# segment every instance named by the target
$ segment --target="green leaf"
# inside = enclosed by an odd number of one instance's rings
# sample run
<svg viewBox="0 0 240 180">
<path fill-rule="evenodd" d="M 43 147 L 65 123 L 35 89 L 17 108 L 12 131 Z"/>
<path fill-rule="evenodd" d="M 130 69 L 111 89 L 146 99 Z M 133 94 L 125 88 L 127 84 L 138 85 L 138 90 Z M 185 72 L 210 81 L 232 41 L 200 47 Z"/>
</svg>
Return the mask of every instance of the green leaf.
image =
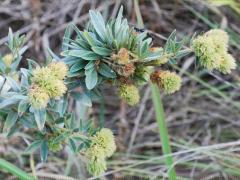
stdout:
<svg viewBox="0 0 240 180">
<path fill-rule="evenodd" d="M 19 100 L 17 99 L 4 99 L 4 100 L 0 102 L 0 109 L 2 109 L 13 104 L 17 103 Z"/>
<path fill-rule="evenodd" d="M 33 180 L 37 179 L 29 175 L 24 171 L 20 169 L 16 166 L 13 164 L 1 158 L 0 159 L 0 170 L 4 170 L 8 172 L 22 180 Z"/>
<path fill-rule="evenodd" d="M 75 143 L 73 139 L 69 138 L 69 145 L 73 152 L 77 152 L 76 151 L 77 148 Z"/>
<path fill-rule="evenodd" d="M 6 76 L 7 83 L 9 84 L 14 91 L 19 91 L 20 89 L 20 87 L 16 81 L 12 78 L 8 76 Z"/>
<path fill-rule="evenodd" d="M 64 96 L 60 101 L 59 100 L 57 104 L 58 110 L 59 115 L 60 113 L 60 117 L 63 117 L 65 112 L 66 112 L 68 104 L 67 96 Z"/>
<path fill-rule="evenodd" d="M 41 160 L 42 162 L 46 162 L 48 154 L 48 146 L 47 141 L 44 140 L 43 142 L 42 140 L 40 152 Z"/>
<path fill-rule="evenodd" d="M 70 71 L 71 72 L 76 72 L 84 68 L 86 64 L 86 62 L 84 61 L 80 61 L 76 63 L 71 66 Z"/>
<path fill-rule="evenodd" d="M 4 133 L 8 133 L 13 125 L 15 125 L 16 122 L 18 118 L 18 113 L 14 112 L 9 112 L 11 113 L 8 113 L 6 120 L 4 124 L 3 131 Z"/>
<path fill-rule="evenodd" d="M 62 51 L 68 50 L 68 46 L 66 46 L 67 43 L 68 45 L 70 37 L 73 31 L 72 24 L 69 24 L 66 29 L 64 35 L 63 40 Z"/>
<path fill-rule="evenodd" d="M 92 106 L 92 102 L 90 97 L 85 93 L 79 94 L 81 93 L 72 92 L 71 95 L 74 99 L 78 101 L 85 106 L 91 107 Z"/>
<path fill-rule="evenodd" d="M 143 58 L 146 56 L 148 49 L 149 45 L 148 47 L 148 43 L 144 41 L 144 42 L 141 47 L 140 52 L 140 57 Z"/>
<path fill-rule="evenodd" d="M 88 70 L 93 69 L 95 65 L 95 61 L 89 61 L 89 63 L 83 68 L 86 70 Z"/>
<path fill-rule="evenodd" d="M 13 33 L 11 28 L 9 28 L 8 37 L 8 45 L 11 50 L 13 49 Z"/>
<path fill-rule="evenodd" d="M 112 51 L 112 50 L 102 47 L 94 46 L 93 45 L 92 49 L 95 53 L 100 55 L 103 56 L 107 56 L 111 55 Z"/>
<path fill-rule="evenodd" d="M 92 89 L 96 86 L 98 79 L 97 70 L 96 72 L 95 68 L 87 70 L 86 69 L 85 74 L 86 76 L 85 81 L 87 89 L 91 90 Z"/>
<path fill-rule="evenodd" d="M 121 26 L 122 19 L 123 15 L 122 16 L 123 12 L 123 6 L 121 6 L 118 13 L 115 23 L 115 30 L 114 28 L 115 32 L 118 32 L 118 30 Z"/>
<path fill-rule="evenodd" d="M 99 56 L 95 53 L 91 51 L 83 50 L 68 50 L 70 51 L 65 51 L 61 54 L 64 56 L 68 55 L 70 56 L 79 57 L 85 60 L 95 60 L 99 59 Z"/>
<path fill-rule="evenodd" d="M 46 119 L 46 110 L 44 109 L 34 109 L 34 114 L 35 120 L 37 124 L 39 130 L 42 131 L 44 127 Z"/>
<path fill-rule="evenodd" d="M 18 106 L 18 115 L 21 116 L 22 116 L 23 113 L 26 112 L 26 111 L 29 106 L 29 104 L 27 100 L 21 100 Z"/>
<path fill-rule="evenodd" d="M 103 19 L 102 15 L 98 12 L 97 12 L 90 10 L 89 12 L 91 23 L 98 34 L 102 40 L 105 40 L 106 37 L 105 36 L 106 29 L 104 20 Z"/>
<path fill-rule="evenodd" d="M 163 55 L 163 51 L 161 50 L 157 52 L 152 52 L 154 53 L 150 52 L 149 52 L 147 56 L 144 60 L 144 61 L 148 61 L 155 60 L 159 58 Z"/>
<path fill-rule="evenodd" d="M 37 140 L 33 141 L 26 149 L 25 152 L 28 153 L 32 153 L 38 149 L 41 145 L 42 144 L 42 140 Z"/>
<path fill-rule="evenodd" d="M 89 44 L 89 45 L 94 46 L 95 44 L 94 40 L 93 39 L 89 34 L 89 32 L 85 31 L 84 30 L 83 35 Z M 86 45 L 85 46 L 86 48 Z"/>
<path fill-rule="evenodd" d="M 168 38 L 166 43 L 164 47 L 164 51 L 170 50 L 168 49 L 171 48 L 171 42 L 174 41 L 175 41 L 176 37 L 176 30 L 174 30 L 170 35 Z"/>
<path fill-rule="evenodd" d="M 107 65 L 103 63 L 101 63 L 99 67 L 98 72 L 102 75 L 108 78 L 116 78 L 116 73 Z"/>
</svg>

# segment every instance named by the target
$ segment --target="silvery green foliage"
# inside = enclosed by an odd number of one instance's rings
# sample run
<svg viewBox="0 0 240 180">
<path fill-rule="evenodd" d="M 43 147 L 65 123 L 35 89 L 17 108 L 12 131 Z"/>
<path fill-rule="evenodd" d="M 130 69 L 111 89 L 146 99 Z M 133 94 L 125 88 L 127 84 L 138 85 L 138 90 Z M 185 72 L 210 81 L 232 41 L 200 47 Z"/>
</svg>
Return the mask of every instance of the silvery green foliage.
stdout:
<svg viewBox="0 0 240 180">
<path fill-rule="evenodd" d="M 77 28 L 74 24 L 70 24 L 67 28 L 64 36 L 61 55 L 64 56 L 64 62 L 68 64 L 70 68 L 69 77 L 69 84 L 72 89 L 81 86 L 82 91 L 83 91 L 81 95 L 77 97 L 82 103 L 91 106 L 91 100 L 99 94 L 98 88 L 104 81 L 110 81 L 116 84 L 118 79 L 121 78 L 121 74 L 118 73 L 117 69 L 123 67 L 118 64 L 111 58 L 112 54 L 116 54 L 122 47 L 126 49 L 136 56 L 134 67 L 142 66 L 161 57 L 165 53 L 172 53 L 172 62 L 174 62 L 174 58 L 188 54 L 189 51 L 184 54 L 180 51 L 183 46 L 183 41 L 178 42 L 176 38 L 176 30 L 171 34 L 166 44 L 165 48 L 157 52 L 151 52 L 150 49 L 152 45 L 152 39 L 146 31 L 140 33 L 136 31 L 134 27 L 129 26 L 127 19 L 123 18 L 123 7 L 121 7 L 116 18 L 110 19 L 106 24 L 102 16 L 99 12 L 89 10 L 90 19 L 88 24 L 88 28 L 82 31 Z M 136 77 L 133 75 L 127 79 L 131 81 L 136 81 Z M 73 33 L 75 31 L 75 38 L 71 38 Z"/>
<path fill-rule="evenodd" d="M 67 95 L 58 100 L 51 100 L 46 109 L 34 109 L 29 102 L 28 97 L 28 92 L 31 85 L 32 70 L 39 66 L 35 61 L 28 59 L 28 68 L 17 68 L 27 47 L 23 46 L 24 42 L 24 36 L 19 36 L 19 34 L 13 35 L 13 34 L 10 28 L 9 32 L 7 45 L 9 48 L 13 57 L 12 63 L 9 67 L 4 63 L 2 55 L 0 58 L 0 133 L 4 133 L 7 137 L 11 137 L 15 133 L 19 131 L 31 129 L 35 132 L 32 137 L 33 141 L 27 149 L 26 152 L 30 153 L 40 148 L 41 158 L 44 162 L 47 158 L 48 152 L 48 136 L 55 136 L 51 139 L 54 143 L 59 144 L 63 142 L 67 143 L 74 152 L 78 151 L 89 146 L 90 142 L 88 139 L 82 139 L 81 137 L 72 135 L 75 133 L 88 134 L 92 125 L 90 120 L 88 124 L 79 123 L 81 125 L 76 125 L 77 122 L 73 113 L 66 112 L 68 104 Z"/>
<path fill-rule="evenodd" d="M 100 85 L 107 81 L 111 81 L 115 85 L 121 77 L 117 70 L 121 65 L 117 64 L 111 59 L 111 55 L 118 52 L 122 48 L 126 49 L 136 56 L 134 63 L 135 66 L 144 66 L 161 57 L 166 53 L 171 54 L 172 61 L 173 63 L 175 58 L 185 54 L 180 54 L 184 43 L 176 41 L 176 34 L 174 31 L 170 36 L 165 47 L 161 50 L 157 52 L 151 52 L 152 40 L 146 32 L 138 33 L 133 28 L 129 26 L 127 20 L 122 17 L 123 8 L 121 7 L 116 19 L 112 19 L 105 23 L 100 13 L 95 11 L 90 11 L 90 21 L 87 29 L 80 31 L 75 25 L 70 24 L 66 30 L 64 35 L 62 48 L 63 52 L 61 54 L 63 58 L 56 55 L 49 49 L 52 59 L 49 61 L 64 61 L 69 67 L 69 74 L 65 80 L 68 90 L 67 94 L 63 97 L 57 100 L 51 99 L 46 108 L 42 109 L 34 109 L 29 102 L 28 97 L 28 91 L 32 84 L 31 80 L 33 69 L 40 66 L 34 60 L 28 59 L 28 68 L 19 68 L 18 66 L 22 58 L 22 55 L 28 47 L 24 46 L 24 36 L 14 35 L 9 29 L 8 42 L 8 46 L 14 58 L 9 68 L 3 63 L 2 56 L 0 56 L 0 131 L 10 138 L 15 132 L 32 129 L 34 133 L 31 140 L 32 142 L 25 152 L 31 153 L 40 148 L 41 158 L 44 162 L 47 158 L 50 144 L 54 146 L 60 144 L 67 144 L 74 152 L 78 152 L 89 147 L 91 142 L 86 138 L 97 132 L 101 127 L 97 128 L 93 128 L 92 121 L 84 124 L 81 120 L 75 118 L 75 113 L 67 111 L 69 93 L 76 101 L 80 101 L 84 106 L 91 106 L 93 99 L 101 97 L 99 90 Z M 132 76 L 127 78 L 132 81 L 137 81 L 136 77 Z M 76 37 L 71 39 L 73 31 L 76 33 Z M 51 137 L 51 141 L 49 144 L 49 137 Z"/>
</svg>

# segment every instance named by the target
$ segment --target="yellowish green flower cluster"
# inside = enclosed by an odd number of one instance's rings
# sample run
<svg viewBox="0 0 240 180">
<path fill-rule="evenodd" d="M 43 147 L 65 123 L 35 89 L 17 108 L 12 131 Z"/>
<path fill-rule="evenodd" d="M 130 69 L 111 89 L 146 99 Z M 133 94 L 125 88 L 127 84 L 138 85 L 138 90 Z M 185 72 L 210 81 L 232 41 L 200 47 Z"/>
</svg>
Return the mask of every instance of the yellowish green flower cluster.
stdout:
<svg viewBox="0 0 240 180">
<path fill-rule="evenodd" d="M 103 173 L 107 168 L 106 163 L 106 159 L 107 157 L 111 157 L 116 150 L 116 146 L 114 138 L 114 136 L 111 130 L 106 128 L 104 128 L 97 132 L 91 139 L 92 143 L 91 146 L 87 149 L 86 153 L 89 160 L 87 166 L 88 171 L 95 176 L 97 176 Z"/>
<path fill-rule="evenodd" d="M 39 109 L 44 108 L 46 107 L 49 100 L 49 95 L 42 89 L 36 85 L 33 85 L 29 91 L 28 98 L 29 96 L 29 100 L 32 106 Z"/>
<path fill-rule="evenodd" d="M 236 68 L 236 63 L 234 58 L 228 52 L 228 43 L 229 39 L 228 34 L 224 31 L 219 29 L 215 29 L 209 31 L 193 40 L 193 46 L 196 56 L 198 57 L 200 61 L 200 65 L 201 65 L 209 70 L 213 70 L 215 69 L 225 74 L 232 72 L 230 71 Z"/>
<path fill-rule="evenodd" d="M 7 67 L 11 67 L 9 66 L 11 65 L 14 58 L 12 54 L 7 54 L 3 57 L 3 61 Z"/>
<path fill-rule="evenodd" d="M 57 152 L 60 151 L 63 147 L 61 143 L 62 142 L 57 142 L 56 144 L 55 140 L 55 137 L 51 137 L 48 141 L 48 146 L 49 150 L 53 152 Z"/>
<path fill-rule="evenodd" d="M 120 98 L 121 98 L 128 104 L 132 106 L 137 104 L 139 101 L 140 97 L 138 88 L 135 85 L 131 84 L 124 83 L 120 85 L 119 90 L 119 94 Z"/>
<path fill-rule="evenodd" d="M 153 68 L 149 66 L 137 66 L 137 67 L 134 73 L 134 82 L 138 85 L 143 85 L 147 83 L 150 78 L 150 74 L 151 74 Z"/>
<path fill-rule="evenodd" d="M 151 78 L 152 82 L 158 84 L 158 85 L 165 93 L 170 94 L 171 94 L 179 90 L 181 86 L 182 81 L 180 76 L 178 76 L 175 72 L 165 71 L 157 71 L 151 74 Z"/>
<path fill-rule="evenodd" d="M 33 71 L 32 83 L 33 83 L 32 87 L 29 91 L 29 101 L 32 106 L 37 109 L 45 108 L 50 98 L 57 98 L 61 97 L 65 93 L 67 89 L 65 85 L 63 80 L 66 75 L 67 75 L 68 69 L 66 65 L 62 62 L 54 62 L 50 64 L 47 67 L 37 68 Z"/>
</svg>

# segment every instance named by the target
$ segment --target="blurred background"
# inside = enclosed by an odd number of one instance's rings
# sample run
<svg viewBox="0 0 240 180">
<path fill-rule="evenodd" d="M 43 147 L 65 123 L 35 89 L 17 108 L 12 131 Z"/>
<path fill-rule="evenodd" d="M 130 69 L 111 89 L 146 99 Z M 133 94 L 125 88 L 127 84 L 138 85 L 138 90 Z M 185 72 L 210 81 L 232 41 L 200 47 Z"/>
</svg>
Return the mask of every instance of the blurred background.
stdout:
<svg viewBox="0 0 240 180">
<path fill-rule="evenodd" d="M 225 75 L 215 72 L 208 72 L 195 66 L 195 56 L 191 55 L 186 58 L 178 60 L 179 72 L 183 79 L 183 85 L 180 91 L 170 96 L 162 94 L 168 127 L 178 176 L 188 179 L 240 179 L 240 92 L 240 72 L 239 67 L 229 75 Z M 137 1 L 129 0 L 0 0 L 0 48 L 1 54 L 8 53 L 7 49 L 4 45 L 7 40 L 8 27 L 12 28 L 14 32 L 18 31 L 26 36 L 29 49 L 25 54 L 21 66 L 27 66 L 25 59 L 30 58 L 44 64 L 47 55 L 47 47 L 51 48 L 56 54 L 60 53 L 62 39 L 65 29 L 70 22 L 74 22 L 82 30 L 87 23 L 89 9 L 98 9 L 106 19 L 115 17 L 120 6 L 124 5 L 124 14 L 132 26 L 137 26 L 137 20 L 134 6 Z M 118 149 L 113 158 L 108 161 L 109 170 L 106 174 L 105 179 L 155 179 L 161 175 L 164 179 L 167 170 L 163 158 L 156 120 L 152 103 L 150 87 L 147 85 L 142 88 L 141 92 L 142 98 L 138 106 L 130 108 L 119 100 L 114 89 L 109 86 L 103 87 L 104 103 L 96 102 L 88 114 L 95 119 L 104 118 L 106 127 L 112 128 L 116 136 Z M 191 37 L 195 32 L 200 33 L 213 28 L 223 28 L 230 34 L 230 51 L 236 59 L 239 66 L 240 46 L 240 0 L 140 0 L 139 4 L 146 30 L 154 32 L 153 38 L 155 46 L 163 46 L 167 37 L 176 28 L 178 38 Z M 81 159 L 67 148 L 60 152 L 50 155 L 47 163 L 41 163 L 38 154 L 30 155 L 25 154 L 26 143 L 20 138 L 29 136 L 24 131 L 8 140 L 0 134 L 0 156 L 31 173 L 30 161 L 34 159 L 36 172 L 43 179 L 87 179 L 88 177 Z M 10 175 L 0 171 L 0 179 L 15 179 Z M 81 106 L 77 106 L 76 112 L 81 112 Z"/>
</svg>

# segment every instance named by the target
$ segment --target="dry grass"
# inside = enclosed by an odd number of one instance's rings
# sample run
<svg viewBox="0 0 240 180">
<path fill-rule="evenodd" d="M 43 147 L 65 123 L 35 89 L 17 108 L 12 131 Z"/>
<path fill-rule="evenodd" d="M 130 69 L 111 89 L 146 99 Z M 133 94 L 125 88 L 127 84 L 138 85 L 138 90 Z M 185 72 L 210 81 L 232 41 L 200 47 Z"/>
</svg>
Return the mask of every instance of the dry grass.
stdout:
<svg viewBox="0 0 240 180">
<path fill-rule="evenodd" d="M 233 74 L 226 76 L 216 73 L 209 73 L 200 69 L 195 65 L 193 55 L 179 61 L 179 71 L 183 78 L 183 87 L 181 91 L 171 96 L 164 95 L 163 99 L 172 143 L 178 178 L 197 179 L 215 179 L 219 178 L 228 179 L 240 178 L 240 144 L 238 140 L 240 136 L 239 130 L 240 126 L 240 84 L 239 67 Z M 157 126 L 154 116 L 154 111 L 151 100 L 150 88 L 147 86 L 142 89 L 142 101 L 137 107 L 131 108 L 120 102 L 116 95 L 115 90 L 107 86 L 102 89 L 104 93 L 104 103 L 96 102 L 92 110 L 86 114 L 97 119 L 104 116 L 106 126 L 111 127 L 117 136 L 118 152 L 109 163 L 109 171 L 105 176 L 110 179 L 118 179 L 129 178 L 136 179 L 140 178 L 147 179 L 166 176 L 166 169 L 161 151 L 161 145 L 157 131 Z M 0 45 L 5 43 L 9 25 L 13 30 L 27 34 L 27 44 L 30 48 L 24 57 L 35 59 L 42 63 L 48 54 L 46 48 L 50 47 L 58 54 L 64 30 L 69 22 L 74 22 L 82 29 L 88 18 L 88 10 L 95 8 L 103 12 L 105 17 L 115 16 L 120 5 L 124 3 L 125 13 L 132 25 L 136 24 L 136 16 L 134 12 L 133 1 L 116 0 L 112 1 L 62 0 L 23 0 L 19 1 L 7 0 L 2 0 L 0 8 Z M 157 33 L 154 42 L 160 46 L 165 42 L 164 37 L 168 36 L 172 30 L 176 29 L 179 37 L 207 30 L 212 27 L 225 27 L 231 36 L 231 52 L 237 59 L 240 54 L 240 16 L 227 7 L 213 7 L 201 0 L 153 0 L 151 1 L 140 1 L 140 7 L 146 28 Z M 37 153 L 34 156 L 36 174 L 42 179 L 68 179 L 64 176 L 86 179 L 87 175 L 79 158 L 66 149 L 60 153 L 51 155 L 47 163 L 43 164 L 39 161 Z M 14 137 L 8 140 L 0 135 L 0 155 L 31 173 L 29 161 L 30 157 L 24 154 L 24 149 L 27 143 L 26 139 L 32 138 L 23 133 L 17 134 L 25 138 Z M 74 104 L 77 113 L 82 116 L 81 104 Z M 0 172 L 0 179 L 13 178 L 9 175 Z M 2 52 L 7 51 L 3 47 Z M 23 62 L 22 66 L 27 65 Z"/>
</svg>

